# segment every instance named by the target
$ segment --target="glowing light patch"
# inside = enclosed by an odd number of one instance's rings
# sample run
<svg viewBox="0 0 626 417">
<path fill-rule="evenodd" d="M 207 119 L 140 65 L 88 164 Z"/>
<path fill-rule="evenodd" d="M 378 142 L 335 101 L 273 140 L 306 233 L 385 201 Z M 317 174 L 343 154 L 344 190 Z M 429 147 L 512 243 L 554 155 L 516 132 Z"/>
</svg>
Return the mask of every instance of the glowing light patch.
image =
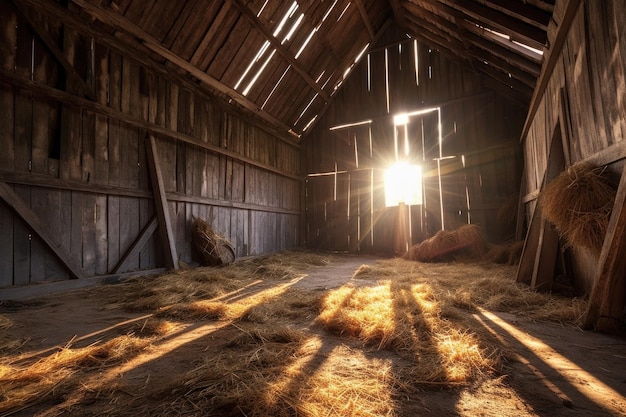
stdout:
<svg viewBox="0 0 626 417">
<path fill-rule="evenodd" d="M 422 180 L 421 167 L 418 165 L 411 165 L 404 163 L 398 163 L 385 171 L 385 202 L 387 207 L 396 206 L 402 203 L 409 205 L 417 205 L 422 204 Z"/>
</svg>

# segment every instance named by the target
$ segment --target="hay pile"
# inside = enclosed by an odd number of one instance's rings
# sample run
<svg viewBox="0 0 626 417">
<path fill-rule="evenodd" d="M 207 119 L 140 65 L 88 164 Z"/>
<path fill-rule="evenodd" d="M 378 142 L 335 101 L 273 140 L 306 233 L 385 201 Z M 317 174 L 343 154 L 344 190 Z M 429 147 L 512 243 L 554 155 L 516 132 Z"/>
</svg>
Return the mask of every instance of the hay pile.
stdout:
<svg viewBox="0 0 626 417">
<path fill-rule="evenodd" d="M 587 248 L 597 255 L 601 251 L 615 197 L 617 184 L 606 167 L 596 167 L 587 163 L 582 163 L 570 167 L 549 183 L 541 193 L 539 199 L 545 218 L 553 224 L 559 233 L 571 246 Z"/>
<path fill-rule="evenodd" d="M 453 231 L 449 231 L 441 230 L 432 237 L 422 242 L 411 247 L 403 256 L 404 259 L 423 262 L 433 262 L 453 259 L 456 255 L 472 259 L 482 259 L 485 245 L 485 239 L 479 227 L 475 225 L 464 225 Z"/>
<path fill-rule="evenodd" d="M 214 232 L 212 228 L 208 223 L 201 219 L 193 217 L 193 223 L 192 242 L 197 252 L 200 259 L 200 263 L 204 266 L 214 266 L 227 265 L 235 261 L 235 252 L 230 242 L 224 237 Z"/>
<path fill-rule="evenodd" d="M 424 408 L 416 408 L 407 398 L 420 398 L 426 388 L 466 387 L 469 392 L 475 384 L 499 378 L 505 348 L 474 316 L 480 307 L 571 324 L 585 311 L 584 301 L 558 298 L 531 291 L 515 282 L 514 267 L 477 264 L 424 264 L 398 259 L 380 261 L 358 269 L 353 278 L 371 281 L 371 286 L 355 287 L 349 284 L 327 291 L 291 288 L 295 278 L 302 277 L 312 266 L 329 264 L 329 256 L 298 252 L 287 252 L 266 257 L 241 261 L 223 268 L 200 268 L 154 277 L 130 280 L 126 283 L 101 289 L 112 302 L 107 306 L 121 316 L 125 308 L 151 314 L 125 329 L 128 333 L 81 348 L 68 346 L 41 357 L 6 356 L 0 359 L 0 414 L 27 413 L 34 415 L 113 415 L 119 416 L 154 415 L 292 416 L 313 417 L 324 415 L 363 417 L 421 414 Z M 169 344 L 175 348 L 160 350 Z"/>
</svg>

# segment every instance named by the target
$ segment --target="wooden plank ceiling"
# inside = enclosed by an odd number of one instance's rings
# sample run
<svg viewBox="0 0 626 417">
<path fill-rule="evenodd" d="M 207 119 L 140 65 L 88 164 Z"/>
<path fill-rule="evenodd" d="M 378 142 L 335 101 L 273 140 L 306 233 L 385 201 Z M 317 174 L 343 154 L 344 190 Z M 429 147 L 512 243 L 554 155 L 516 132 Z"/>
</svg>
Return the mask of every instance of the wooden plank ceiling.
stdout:
<svg viewBox="0 0 626 417">
<path fill-rule="evenodd" d="M 157 0 L 69 0 L 68 7 L 90 19 L 97 28 L 122 40 L 138 53 L 145 53 L 154 60 L 235 105 L 263 119 L 277 129 L 290 132 L 296 139 L 307 132 L 328 105 L 354 65 L 390 25 L 399 25 L 410 36 L 467 63 L 470 68 L 484 75 L 485 84 L 528 104 L 540 71 L 548 24 L 555 1 L 529 0 L 235 0 L 218 1 L 198 0 L 177 1 Z M 23 0 L 32 5 L 43 5 L 44 0 Z"/>
</svg>

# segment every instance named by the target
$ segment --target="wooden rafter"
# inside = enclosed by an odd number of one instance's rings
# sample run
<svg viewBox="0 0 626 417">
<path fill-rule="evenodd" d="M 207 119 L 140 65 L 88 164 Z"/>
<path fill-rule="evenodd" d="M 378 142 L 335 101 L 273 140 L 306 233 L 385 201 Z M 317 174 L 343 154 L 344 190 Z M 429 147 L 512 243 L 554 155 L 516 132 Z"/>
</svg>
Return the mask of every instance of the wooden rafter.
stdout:
<svg viewBox="0 0 626 417">
<path fill-rule="evenodd" d="M 373 41 L 375 37 L 375 33 L 371 24 L 368 16 L 367 11 L 364 6 L 362 0 L 355 0 L 355 2 L 357 6 L 363 22 L 367 30 L 369 35 L 370 41 Z"/>
<path fill-rule="evenodd" d="M 527 23 L 537 27 L 546 32 L 552 13 L 545 10 L 539 9 L 524 2 L 513 1 L 509 0 L 486 0 L 486 2 L 491 7 L 521 20 Z"/>
<path fill-rule="evenodd" d="M 204 84 L 229 97 L 235 102 L 272 125 L 282 129 L 287 132 L 292 132 L 291 127 L 286 125 L 276 118 L 263 110 L 240 93 L 211 76 L 199 68 L 175 54 L 146 32 L 123 16 L 105 9 L 102 6 L 90 3 L 85 0 L 70 0 L 75 4 L 81 8 L 85 13 L 118 31 L 125 33 L 134 37 L 150 50 L 180 69 L 195 77 Z"/>
<path fill-rule="evenodd" d="M 541 69 L 540 63 L 512 52 L 501 44 L 477 35 L 470 31 L 464 31 L 463 36 L 475 47 L 488 51 L 492 54 L 510 63 L 514 66 L 520 69 L 536 78 L 539 76 Z"/>
<path fill-rule="evenodd" d="M 256 29 L 261 32 L 263 36 L 292 67 L 305 81 L 308 85 L 318 93 L 325 101 L 329 101 L 329 96 L 315 81 L 295 58 L 288 49 L 284 47 L 281 43 L 266 27 L 261 24 L 257 18 L 241 0 L 229 0 L 252 25 Z"/>
<path fill-rule="evenodd" d="M 508 35 L 533 47 L 539 49 L 543 48 L 547 37 L 546 32 L 534 26 L 496 10 L 473 1 L 459 0 L 443 0 L 444 3 L 457 12 L 452 15 L 458 18 L 469 20 L 477 24 L 486 25 Z M 427 0 L 431 3 L 436 0 Z"/>
</svg>

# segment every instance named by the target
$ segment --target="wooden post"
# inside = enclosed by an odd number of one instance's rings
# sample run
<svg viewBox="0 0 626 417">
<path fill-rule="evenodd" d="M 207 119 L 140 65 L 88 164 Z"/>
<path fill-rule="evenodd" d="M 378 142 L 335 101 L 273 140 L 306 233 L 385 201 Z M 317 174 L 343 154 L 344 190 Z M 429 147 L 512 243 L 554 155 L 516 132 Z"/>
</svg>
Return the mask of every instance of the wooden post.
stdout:
<svg viewBox="0 0 626 417">
<path fill-rule="evenodd" d="M 601 331 L 615 331 L 616 326 L 622 322 L 626 288 L 625 280 L 626 266 L 626 259 L 623 254 L 626 247 L 626 211 L 623 207 L 626 203 L 626 165 L 624 165 L 610 220 L 597 267 L 592 290 L 589 300 L 585 319 L 583 325 L 583 329 L 595 329 Z"/>
<path fill-rule="evenodd" d="M 153 189 L 157 219 L 158 219 L 161 241 L 164 251 L 166 268 L 178 269 L 178 258 L 171 223 L 161 170 L 159 162 L 156 141 L 154 135 L 148 135 L 146 146 L 148 167 L 151 183 Z"/>
</svg>

